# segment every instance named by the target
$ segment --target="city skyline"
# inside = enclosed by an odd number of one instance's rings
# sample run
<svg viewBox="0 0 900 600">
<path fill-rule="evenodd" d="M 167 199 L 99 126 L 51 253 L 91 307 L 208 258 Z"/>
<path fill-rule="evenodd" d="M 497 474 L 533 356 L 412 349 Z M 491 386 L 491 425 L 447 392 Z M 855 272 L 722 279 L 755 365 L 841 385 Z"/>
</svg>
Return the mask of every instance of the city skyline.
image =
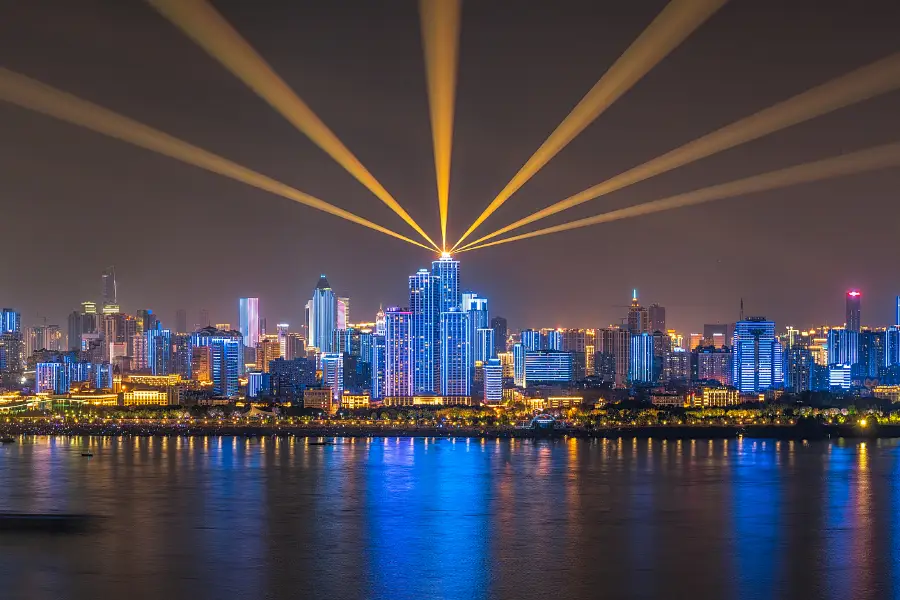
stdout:
<svg viewBox="0 0 900 600">
<path fill-rule="evenodd" d="M 233 321 L 230 297 L 260 297 L 270 320 L 300 321 L 307 280 L 326 271 L 343 294 L 356 298 L 355 315 L 404 302 L 392 281 L 414 271 L 426 255 L 384 237 L 98 136 L 2 104 L 0 118 L 11 143 L 0 158 L 11 167 L 0 181 L 0 198 L 15 204 L 24 221 L 41 223 L 48 243 L 34 244 L 29 227 L 8 231 L 10 245 L 28 247 L 28 261 L 8 261 L 0 269 L 3 280 L 30 282 L 10 289 L 4 304 L 22 307 L 24 322 L 58 321 L 87 297 L 99 301 L 93 274 L 115 262 L 119 302 L 132 311 L 146 303 L 168 321 L 179 307 Z M 884 276 L 899 250 L 892 236 L 880 236 L 877 252 L 866 243 L 849 244 L 829 258 L 827 279 L 813 265 L 829 239 L 867 234 L 869 213 L 891 220 L 898 173 L 883 171 L 769 192 L 697 208 L 688 208 L 466 254 L 467 278 L 513 323 L 597 327 L 616 320 L 623 290 L 637 287 L 648 301 L 669 307 L 673 326 L 690 331 L 709 321 L 733 321 L 740 303 L 779 322 L 838 323 L 842 313 L 830 299 L 837 290 L 862 288 L 869 315 L 884 314 L 897 290 Z M 484 227 L 499 226 L 718 127 L 897 51 L 890 26 L 897 6 L 872 0 L 859 7 L 820 6 L 815 12 L 770 1 L 752 4 L 728 3 L 516 194 Z M 184 36 L 142 3 L 82 10 L 57 0 L 43 0 L 40 7 L 18 5 L 0 27 L 10 67 L 184 136 L 368 217 L 404 226 L 357 183 Z M 572 2 L 522 15 L 503 4 L 467 6 L 463 14 L 449 234 L 454 240 L 574 102 L 665 5 L 664 1 L 629 7 L 604 16 L 589 14 L 587 2 Z M 426 86 L 415 6 L 377 7 L 360 3 L 314 7 L 316 27 L 308 30 L 303 8 L 286 3 L 252 14 L 237 2 L 216 2 L 216 6 L 309 102 L 433 236 L 438 224 L 430 150 Z M 897 92 L 891 92 L 669 173 L 621 194 L 629 202 L 642 201 L 898 138 L 900 127 L 891 116 Z M 174 244 L 156 244 L 153 253 L 126 250 L 110 258 L 108 249 L 131 248 L 140 239 L 191 239 L 200 227 L 225 238 L 245 238 L 248 228 L 259 231 L 273 257 L 289 265 L 288 272 L 239 251 L 228 261 L 188 266 Z M 556 316 L 557 300 L 550 291 L 534 293 L 534 281 L 569 281 L 565 318 Z M 736 230 L 776 239 L 748 253 L 733 252 Z M 92 226 L 102 226 L 106 243 L 94 247 L 77 243 Z M 77 260 L 47 277 L 59 261 L 56 240 Z M 196 109 L 171 102 L 176 88 L 196 99 Z M 391 35 L 373 37 L 366 29 L 370 22 L 382 22 Z M 766 50 L 751 43 L 754 30 L 767 30 Z M 595 202 L 595 211 L 620 205 L 613 196 Z M 330 53 L 316 52 L 328 30 Z M 488 52 L 498 34 L 505 51 Z M 512 16 L 509 27 L 495 28 L 496 19 Z M 366 115 L 358 112 L 360 98 L 368 98 Z M 660 96 L 667 99 L 665 112 L 655 109 Z M 536 31 L 548 45 L 532 44 Z M 605 25 L 604 36 L 586 35 Z M 616 260 L 626 246 L 629 260 Z M 845 218 L 849 206 L 860 218 Z M 793 37 L 802 28 L 804 44 Z"/>
</svg>

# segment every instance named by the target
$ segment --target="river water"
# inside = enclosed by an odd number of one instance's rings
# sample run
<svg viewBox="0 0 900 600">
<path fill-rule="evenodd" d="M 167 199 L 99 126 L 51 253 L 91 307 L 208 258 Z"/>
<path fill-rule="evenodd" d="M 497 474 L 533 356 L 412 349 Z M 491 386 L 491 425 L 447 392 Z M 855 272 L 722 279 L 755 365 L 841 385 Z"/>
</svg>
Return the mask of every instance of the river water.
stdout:
<svg viewBox="0 0 900 600">
<path fill-rule="evenodd" d="M 103 517 L 92 530 L 80 534 L 0 533 L 0 599 L 86 599 L 360 598 L 535 599 L 570 598 L 900 598 L 900 448 L 894 440 L 808 443 L 765 440 L 696 441 L 596 440 L 339 439 L 333 446 L 312 446 L 300 439 L 184 438 L 36 438 L 0 447 L 0 511 L 85 512 Z M 89 447 L 93 458 L 80 456 Z"/>
</svg>

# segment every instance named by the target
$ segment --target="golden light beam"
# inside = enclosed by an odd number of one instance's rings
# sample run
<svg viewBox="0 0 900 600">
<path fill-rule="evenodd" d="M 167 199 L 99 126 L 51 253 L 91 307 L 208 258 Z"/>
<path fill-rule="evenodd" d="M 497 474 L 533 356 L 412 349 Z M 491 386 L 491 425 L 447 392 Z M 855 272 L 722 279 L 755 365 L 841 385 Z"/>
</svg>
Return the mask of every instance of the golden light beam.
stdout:
<svg viewBox="0 0 900 600">
<path fill-rule="evenodd" d="M 632 87 L 648 72 L 678 46 L 695 30 L 725 4 L 728 0 L 671 0 L 663 10 L 619 58 L 567 116 L 466 231 L 452 249 L 457 249 L 465 239 L 559 152 L 620 97 Z"/>
<path fill-rule="evenodd" d="M 420 0 L 419 5 L 422 36 L 425 57 L 436 177 L 442 241 L 442 248 L 446 249 L 446 237 L 448 213 L 450 177 L 459 38 L 461 10 L 461 0 Z"/>
<path fill-rule="evenodd" d="M 416 231 L 436 249 L 437 245 L 313 111 L 308 105 L 295 94 L 287 84 L 230 24 L 205 0 L 146 0 L 158 11 L 223 65 L 337 162 Z"/>
<path fill-rule="evenodd" d="M 339 217 L 429 250 L 427 246 L 317 198 L 214 154 L 107 109 L 12 71 L 0 67 L 0 100 L 80 126 L 227 177 Z"/>
<path fill-rule="evenodd" d="M 462 252 L 574 229 L 718 200 L 810 182 L 885 168 L 900 166 L 900 142 L 897 142 L 787 168 L 693 191 L 662 199 L 640 204 L 547 228 L 494 241 L 457 251 Z"/>
<path fill-rule="evenodd" d="M 708 134 L 647 162 L 545 208 L 467 244 L 463 248 L 477 245 L 503 234 L 594 199 L 709 156 L 851 105 L 900 88 L 900 53 L 896 53 L 818 86 Z"/>
</svg>

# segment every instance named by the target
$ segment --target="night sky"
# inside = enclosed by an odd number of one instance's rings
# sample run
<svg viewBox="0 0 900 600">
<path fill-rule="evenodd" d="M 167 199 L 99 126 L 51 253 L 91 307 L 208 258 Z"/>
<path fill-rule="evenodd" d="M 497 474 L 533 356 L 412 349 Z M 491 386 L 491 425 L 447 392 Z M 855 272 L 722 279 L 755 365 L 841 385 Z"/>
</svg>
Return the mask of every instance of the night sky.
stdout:
<svg viewBox="0 0 900 600">
<path fill-rule="evenodd" d="M 352 320 L 371 320 L 379 304 L 406 304 L 406 277 L 433 259 L 426 251 L 259 190 L 50 118 L 0 103 L 0 176 L 4 257 L 0 264 L 0 305 L 21 309 L 25 325 L 44 317 L 65 327 L 65 316 L 85 299 L 100 300 L 100 271 L 115 264 L 123 311 L 151 308 L 173 327 L 175 309 L 186 308 L 190 325 L 206 307 L 213 321 L 237 323 L 237 297 L 260 296 L 262 317 L 298 325 L 319 274 L 324 272 L 338 295 L 352 297 Z M 863 289 L 863 323 L 888 324 L 900 285 L 900 169 L 787 188 L 461 254 L 463 286 L 490 298 L 492 314 L 507 316 L 511 326 L 602 326 L 618 322 L 635 286 L 643 302 L 666 305 L 670 327 L 695 332 L 704 322 L 735 321 L 743 297 L 747 313 L 767 315 L 781 325 L 842 324 L 846 288 Z M 900 49 L 900 2 L 856 0 L 732 0 L 554 159 L 477 231 L 482 235 L 732 121 Z M 0 53 L 2 65 L 166 131 L 409 236 L 416 236 L 399 218 L 255 94 L 140 0 L 0 0 Z M 413 0 L 217 1 L 215 5 L 428 232 L 440 236 L 418 11 Z M 456 239 L 576 103 L 666 3 L 662 1 L 470 0 L 464 3 L 450 206 L 450 238 Z M 607 196 L 531 226 L 541 227 L 757 173 L 900 139 L 900 94 L 895 92 L 783 131 Z"/>
</svg>

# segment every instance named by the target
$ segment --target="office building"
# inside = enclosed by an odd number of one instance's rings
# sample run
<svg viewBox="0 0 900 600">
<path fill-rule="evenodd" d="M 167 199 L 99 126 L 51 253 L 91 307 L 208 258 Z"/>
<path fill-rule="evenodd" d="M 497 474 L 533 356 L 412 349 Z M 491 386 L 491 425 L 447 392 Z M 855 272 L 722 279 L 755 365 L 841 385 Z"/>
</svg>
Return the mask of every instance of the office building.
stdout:
<svg viewBox="0 0 900 600">
<path fill-rule="evenodd" d="M 309 343 L 321 352 L 333 352 L 334 332 L 337 328 L 337 302 L 335 294 L 325 276 L 321 275 L 314 291 L 313 296 L 307 306 L 309 334 Z"/>
<path fill-rule="evenodd" d="M 666 313 L 665 308 L 655 303 L 649 306 L 648 311 L 649 328 L 650 332 L 666 332 Z"/>
<path fill-rule="evenodd" d="M 544 384 L 568 384 L 574 380 L 572 355 L 566 352 L 544 350 L 540 351 L 525 351 L 524 356 L 524 368 L 523 387 Z"/>
<path fill-rule="evenodd" d="M 520 337 L 520 341 L 526 351 L 537 351 L 547 349 L 544 344 L 543 337 L 540 331 L 532 329 L 521 330 Z"/>
<path fill-rule="evenodd" d="M 473 365 L 469 325 L 469 315 L 457 308 L 452 307 L 449 311 L 441 313 L 440 320 L 441 335 L 440 339 L 441 353 L 440 373 L 441 381 L 441 395 L 446 396 L 471 396 L 471 388 Z"/>
<path fill-rule="evenodd" d="M 834 328 L 829 331 L 827 339 L 828 351 L 828 364 L 833 365 L 838 364 L 851 366 L 859 363 L 859 332 L 851 329 Z"/>
<path fill-rule="evenodd" d="M 814 361 L 812 354 L 809 349 L 799 346 L 795 346 L 784 351 L 785 363 L 785 390 L 794 393 L 800 393 L 808 391 L 812 389 Z"/>
<path fill-rule="evenodd" d="M 117 289 L 114 266 L 109 266 L 102 272 L 101 281 L 101 290 L 103 307 L 105 313 L 107 308 L 115 307 L 115 311 L 118 312 L 118 304 Z"/>
<path fill-rule="evenodd" d="M 350 319 L 350 297 L 338 297 L 336 300 L 337 314 L 336 319 L 337 325 L 337 329 L 346 330 L 351 322 Z"/>
<path fill-rule="evenodd" d="M 0 312 L 0 334 L 5 333 L 17 333 L 21 332 L 21 314 L 18 312 L 10 308 L 3 308 Z"/>
<path fill-rule="evenodd" d="M 239 330 L 243 337 L 244 348 L 255 349 L 259 341 L 260 335 L 259 298 L 239 298 Z"/>
<path fill-rule="evenodd" d="M 459 261 L 454 259 L 448 254 L 443 254 L 440 259 L 432 262 L 432 275 L 438 278 L 439 291 L 438 292 L 438 312 L 441 313 L 449 312 L 451 308 L 459 309 L 461 306 L 461 296 L 459 284 Z"/>
<path fill-rule="evenodd" d="M 403 310 L 398 307 L 389 307 L 385 312 L 384 355 L 385 359 L 384 376 L 384 396 L 413 396 L 413 364 L 412 347 L 410 335 L 410 327 L 412 315 L 408 310 Z"/>
<path fill-rule="evenodd" d="M 67 394 L 69 391 L 69 382 L 67 365 L 61 362 L 38 362 L 35 368 L 35 393 L 60 394 Z"/>
<path fill-rule="evenodd" d="M 650 332 L 649 310 L 639 304 L 637 291 L 635 288 L 633 295 L 627 319 L 629 333 L 633 335 Z"/>
<path fill-rule="evenodd" d="M 732 336 L 732 327 L 728 324 L 717 323 L 715 324 L 704 324 L 703 331 L 702 340 L 700 340 L 700 345 L 705 346 L 712 346 L 716 348 L 721 348 L 730 345 Z"/>
<path fill-rule="evenodd" d="M 832 391 L 838 392 L 842 391 L 846 391 L 850 389 L 852 384 L 852 369 L 850 365 L 842 364 L 836 364 L 828 366 L 829 386 Z"/>
<path fill-rule="evenodd" d="M 495 355 L 498 355 L 507 351 L 506 342 L 507 344 L 508 329 L 507 320 L 499 315 L 491 319 L 491 327 L 494 331 Z"/>
<path fill-rule="evenodd" d="M 220 396 L 233 397 L 239 394 L 239 377 L 243 364 L 243 335 L 236 331 L 224 331 L 211 327 L 203 328 L 192 334 L 191 341 L 192 347 L 209 347 L 209 379 L 212 383 L 212 390 Z"/>
<path fill-rule="evenodd" d="M 697 367 L 696 376 L 699 381 L 715 381 L 724 386 L 729 386 L 733 384 L 732 353 L 730 349 L 726 347 L 721 347 L 707 346 L 698 348 L 693 353 L 696 358 L 696 365 Z"/>
<path fill-rule="evenodd" d="M 499 359 L 491 358 L 483 365 L 484 379 L 484 402 L 488 404 L 497 404 L 501 403 L 503 394 L 503 367 Z"/>
<path fill-rule="evenodd" d="M 327 414 L 331 414 L 337 410 L 333 400 L 334 396 L 334 391 L 330 388 L 325 387 L 321 388 L 309 388 L 304 391 L 303 396 L 303 408 L 321 410 Z"/>
<path fill-rule="evenodd" d="M 885 339 L 884 343 L 885 351 L 885 355 L 884 362 L 886 367 L 892 367 L 896 365 L 900 365 L 900 327 L 892 326 L 885 331 Z"/>
<path fill-rule="evenodd" d="M 150 371 L 154 375 L 169 375 L 172 364 L 172 335 L 170 330 L 164 329 L 157 323 L 156 327 L 145 332 L 147 359 L 147 365 Z"/>
<path fill-rule="evenodd" d="M 386 383 L 386 341 L 384 335 L 374 334 L 371 337 L 370 359 L 371 381 L 370 392 L 372 400 L 380 400 L 385 397 Z"/>
<path fill-rule="evenodd" d="M 855 289 L 847 291 L 846 298 L 846 316 L 845 327 L 848 331 L 859 332 L 861 327 L 861 292 Z"/>
<path fill-rule="evenodd" d="M 323 353 L 321 356 L 321 361 L 323 376 L 323 382 L 324 386 L 331 389 L 333 393 L 333 402 L 339 406 L 344 387 L 344 355 L 340 353 Z"/>
<path fill-rule="evenodd" d="M 439 393 L 440 383 L 438 366 L 439 318 L 440 320 L 439 305 L 440 279 L 426 269 L 421 269 L 409 277 L 409 330 L 413 367 L 413 393 L 419 395 Z"/>
<path fill-rule="evenodd" d="M 261 338 L 256 348 L 256 370 L 263 373 L 268 373 L 270 369 L 269 364 L 276 359 L 281 357 L 281 341 L 274 335 Z"/>
<path fill-rule="evenodd" d="M 853 377 L 862 380 L 877 380 L 885 366 L 886 350 L 886 332 L 880 331 L 863 330 L 859 334 L 859 361 Z"/>
<path fill-rule="evenodd" d="M 631 336 L 630 341 L 629 380 L 634 384 L 657 384 L 661 380 L 664 355 L 661 355 L 657 335 L 646 332 Z"/>
<path fill-rule="evenodd" d="M 605 381 L 613 383 L 617 387 L 625 387 L 629 378 L 631 349 L 630 336 L 627 330 L 618 328 L 599 329 L 596 334 L 595 371 Z"/>
<path fill-rule="evenodd" d="M 474 362 L 485 364 L 494 357 L 495 344 L 494 337 L 494 330 L 491 328 L 480 328 L 475 331 L 474 342 Z"/>
<path fill-rule="evenodd" d="M 775 323 L 762 317 L 750 317 L 738 322 L 735 327 L 732 347 L 733 385 L 743 394 L 757 394 L 773 388 L 781 387 L 783 380 L 782 368 L 783 362 L 781 347 L 775 335 Z"/>
<path fill-rule="evenodd" d="M 544 349 L 555 351 L 563 351 L 563 338 L 562 331 L 558 329 L 541 330 L 542 338 L 545 342 L 546 346 Z"/>
<path fill-rule="evenodd" d="M 292 403 L 298 402 L 303 399 L 304 390 L 316 384 L 316 368 L 315 361 L 305 358 L 298 358 L 287 360 L 280 357 L 270 362 L 269 378 L 272 394 L 278 401 Z"/>
<path fill-rule="evenodd" d="M 513 373 L 514 385 L 518 387 L 525 387 L 525 356 L 528 351 L 522 343 L 517 343 L 512 346 L 513 364 Z"/>
</svg>

